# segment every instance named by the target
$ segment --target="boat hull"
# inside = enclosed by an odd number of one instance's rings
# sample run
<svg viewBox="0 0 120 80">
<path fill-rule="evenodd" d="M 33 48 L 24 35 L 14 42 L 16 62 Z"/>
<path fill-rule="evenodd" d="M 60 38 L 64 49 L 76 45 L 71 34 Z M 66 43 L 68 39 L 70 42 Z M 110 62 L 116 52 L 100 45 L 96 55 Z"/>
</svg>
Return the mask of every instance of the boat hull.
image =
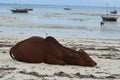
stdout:
<svg viewBox="0 0 120 80">
<path fill-rule="evenodd" d="M 117 11 L 115 10 L 110 12 L 112 14 L 117 14 Z"/>
<path fill-rule="evenodd" d="M 71 8 L 64 8 L 64 10 L 71 10 Z"/>
<path fill-rule="evenodd" d="M 14 13 L 28 13 L 28 10 L 26 9 L 12 9 L 11 11 Z"/>
<path fill-rule="evenodd" d="M 116 22 L 118 18 L 119 17 L 109 16 L 102 16 L 102 19 L 105 21 L 111 21 Z"/>
</svg>

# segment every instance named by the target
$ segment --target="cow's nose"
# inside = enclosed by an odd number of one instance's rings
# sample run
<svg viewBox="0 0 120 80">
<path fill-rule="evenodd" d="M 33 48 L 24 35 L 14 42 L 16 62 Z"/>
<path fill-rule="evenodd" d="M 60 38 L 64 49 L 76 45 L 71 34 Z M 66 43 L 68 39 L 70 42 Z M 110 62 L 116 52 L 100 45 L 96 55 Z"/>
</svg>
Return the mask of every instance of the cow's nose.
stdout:
<svg viewBox="0 0 120 80">
<path fill-rule="evenodd" d="M 92 65 L 91 63 L 91 67 L 93 67 L 97 65 L 97 63 L 95 61 Z"/>
<path fill-rule="evenodd" d="M 96 61 L 95 63 L 95 67 L 97 65 Z"/>
</svg>

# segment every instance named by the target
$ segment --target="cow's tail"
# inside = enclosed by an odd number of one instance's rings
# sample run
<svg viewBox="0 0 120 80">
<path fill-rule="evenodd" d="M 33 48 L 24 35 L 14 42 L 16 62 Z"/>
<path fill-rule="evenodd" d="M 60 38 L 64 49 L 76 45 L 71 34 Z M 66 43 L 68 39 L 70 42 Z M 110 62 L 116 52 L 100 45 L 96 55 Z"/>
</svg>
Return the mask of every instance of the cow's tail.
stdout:
<svg viewBox="0 0 120 80">
<path fill-rule="evenodd" d="M 14 51 L 15 47 L 12 47 L 10 50 L 10 54 L 11 58 L 16 59 L 14 56 Z"/>
</svg>

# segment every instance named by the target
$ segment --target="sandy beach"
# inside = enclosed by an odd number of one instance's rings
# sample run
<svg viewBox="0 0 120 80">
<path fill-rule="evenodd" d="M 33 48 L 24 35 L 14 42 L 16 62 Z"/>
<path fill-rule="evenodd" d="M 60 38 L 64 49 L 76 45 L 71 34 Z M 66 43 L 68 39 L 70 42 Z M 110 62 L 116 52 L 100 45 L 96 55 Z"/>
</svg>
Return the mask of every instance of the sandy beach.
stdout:
<svg viewBox="0 0 120 80">
<path fill-rule="evenodd" d="M 18 42 L 31 36 L 11 35 L 0 35 L 0 57 L 1 55 L 0 62 L 0 79 L 3 80 L 25 80 L 89 80 L 116 80 L 120 79 L 120 40 L 118 39 L 98 39 L 88 38 L 62 37 L 56 37 L 56 38 L 59 42 L 65 46 L 69 47 L 76 50 L 80 48 L 82 48 L 87 52 L 88 52 L 91 57 L 97 62 L 97 66 L 95 67 L 86 67 L 70 65 L 66 65 L 62 66 L 58 65 L 53 65 L 42 63 L 36 64 L 32 64 L 20 62 L 14 60 L 10 57 L 9 52 L 10 48 L 13 46 Z"/>
<path fill-rule="evenodd" d="M 81 26 L 66 25 L 62 24 L 63 25 L 57 24 L 59 21 L 55 24 L 47 24 L 42 24 L 38 22 L 32 21 L 34 20 L 25 19 L 26 15 L 24 14 L 20 14 L 16 15 L 19 17 L 13 16 L 7 16 L 0 13 L 0 80 L 119 80 L 120 78 L 120 39 L 119 35 L 120 31 L 120 28 L 115 26 L 114 27 L 115 23 L 112 23 L 112 27 L 105 23 L 105 27 L 101 27 L 97 24 L 99 24 L 99 20 L 97 22 L 95 26 L 90 25 L 90 27 L 84 26 L 79 25 Z M 40 36 L 45 38 L 47 36 L 52 36 L 56 38 L 61 44 L 72 49 L 77 50 L 81 48 L 85 50 L 90 56 L 93 60 L 97 62 L 97 66 L 93 67 L 86 67 L 70 65 L 63 65 L 65 66 L 57 65 L 53 65 L 42 63 L 34 64 L 19 62 L 15 60 L 14 60 L 10 57 L 9 52 L 10 48 L 12 47 L 18 42 L 27 38 L 31 37 L 32 36 Z M 38 17 L 40 17 L 40 18 L 44 17 L 51 18 L 57 18 L 54 16 L 57 16 L 55 14 L 49 15 L 48 16 L 49 13 Z M 91 24 L 93 23 L 91 19 L 92 18 L 87 19 L 85 19 L 91 22 Z M 61 14 L 57 14 L 58 18 L 60 16 L 62 20 Z M 86 22 L 82 21 L 81 22 L 81 23 L 86 24 Z M 96 17 L 94 21 L 98 20 Z M 32 17 L 36 17 L 34 14 Z M 69 18 L 68 14 L 66 18 Z M 68 21 L 71 20 L 70 18 Z M 79 19 L 78 17 L 77 20 Z"/>
</svg>

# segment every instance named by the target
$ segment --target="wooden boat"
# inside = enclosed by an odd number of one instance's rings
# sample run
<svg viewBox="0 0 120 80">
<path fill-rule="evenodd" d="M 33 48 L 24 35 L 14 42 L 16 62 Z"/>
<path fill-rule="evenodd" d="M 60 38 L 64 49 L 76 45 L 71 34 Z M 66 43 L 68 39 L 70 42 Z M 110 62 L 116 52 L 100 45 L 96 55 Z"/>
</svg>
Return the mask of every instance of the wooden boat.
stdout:
<svg viewBox="0 0 120 80">
<path fill-rule="evenodd" d="M 101 16 L 104 22 L 105 21 L 111 21 L 116 22 L 118 18 L 118 16 L 116 15 L 108 14 L 104 16 Z"/>
<path fill-rule="evenodd" d="M 21 9 L 17 8 L 16 9 L 12 9 L 10 10 L 14 13 L 28 13 L 28 10 L 26 9 Z"/>
<path fill-rule="evenodd" d="M 71 8 L 64 8 L 64 10 L 71 10 Z"/>
</svg>

